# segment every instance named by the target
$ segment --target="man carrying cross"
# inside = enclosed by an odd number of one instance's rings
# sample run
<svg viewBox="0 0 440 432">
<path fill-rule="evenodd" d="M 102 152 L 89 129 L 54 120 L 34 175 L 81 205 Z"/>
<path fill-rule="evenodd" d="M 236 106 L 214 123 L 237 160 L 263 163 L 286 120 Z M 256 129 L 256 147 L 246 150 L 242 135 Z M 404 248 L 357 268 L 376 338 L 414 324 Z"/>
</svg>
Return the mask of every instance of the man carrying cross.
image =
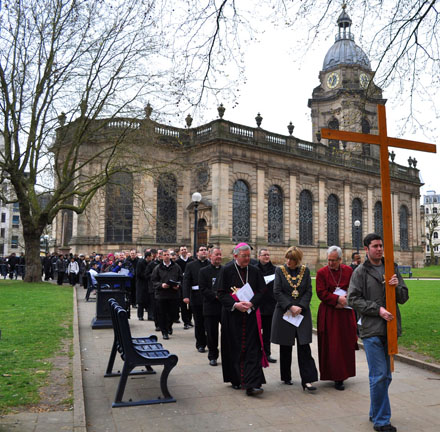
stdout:
<svg viewBox="0 0 440 432">
<path fill-rule="evenodd" d="M 388 383 L 384 388 L 388 389 L 393 369 L 393 357 L 398 351 L 397 341 L 398 331 L 397 321 L 400 321 L 396 304 L 399 299 L 396 294 L 396 287 L 401 285 L 398 273 L 395 268 L 393 250 L 391 202 L 390 195 L 391 195 L 388 153 L 389 146 L 436 153 L 436 145 L 389 137 L 387 131 L 385 105 L 378 105 L 378 135 L 374 135 L 345 131 L 322 129 L 321 134 L 323 138 L 341 140 L 352 142 L 380 145 L 380 166 L 382 197 L 382 212 L 384 231 L 384 244 L 380 237 L 365 237 L 364 242 L 366 252 L 370 254 L 368 261 L 371 265 L 371 270 L 378 267 L 382 274 L 380 282 L 385 298 L 385 303 L 380 305 L 379 310 L 382 314 L 376 317 L 383 326 L 386 322 L 384 354 L 383 358 L 386 363 L 390 362 L 390 366 L 386 366 Z M 374 393 L 371 384 L 371 380 L 375 379 L 374 371 L 370 368 L 371 407 L 370 416 L 374 424 L 374 430 L 393 431 L 397 430 L 389 422 L 391 414 L 385 404 L 389 404 L 387 392 L 384 400 Z M 364 299 L 369 300 L 374 300 L 367 291 L 363 291 Z M 363 281 L 362 289 L 368 290 L 369 285 Z M 384 257 L 384 266 L 383 271 L 381 265 L 382 257 Z M 379 401 L 383 402 L 383 406 L 375 405 Z M 369 264 L 365 263 L 368 270 Z M 383 364 L 380 370 L 384 370 Z"/>
<path fill-rule="evenodd" d="M 363 342 L 369 368 L 370 394 L 370 419 L 373 423 L 375 431 L 396 431 L 395 427 L 390 424 L 391 411 L 388 393 L 388 388 L 392 379 L 390 361 L 387 344 L 387 322 L 396 318 L 386 309 L 385 274 L 382 239 L 378 234 L 370 233 L 364 239 L 364 246 L 367 257 L 364 263 L 359 265 L 352 275 L 348 292 L 348 304 L 356 310 L 360 317 L 360 335 Z M 409 297 L 407 288 L 395 265 L 394 273 L 388 284 L 395 288 L 396 303 L 405 304 Z M 401 319 L 399 310 L 396 304 L 397 336 L 401 335 Z"/>
</svg>

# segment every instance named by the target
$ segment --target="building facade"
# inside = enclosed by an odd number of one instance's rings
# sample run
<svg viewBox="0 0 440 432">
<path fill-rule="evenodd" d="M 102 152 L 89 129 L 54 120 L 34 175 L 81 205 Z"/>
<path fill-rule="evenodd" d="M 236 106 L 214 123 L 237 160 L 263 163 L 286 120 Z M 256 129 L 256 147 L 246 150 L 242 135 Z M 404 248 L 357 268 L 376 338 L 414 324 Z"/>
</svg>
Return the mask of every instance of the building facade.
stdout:
<svg viewBox="0 0 440 432">
<path fill-rule="evenodd" d="M 426 258 L 427 262 L 431 262 L 431 247 L 428 240 L 431 235 L 432 248 L 434 253 L 434 263 L 438 264 L 440 257 L 440 194 L 437 194 L 436 191 L 432 190 L 427 192 L 427 194 L 423 196 L 423 204 L 426 227 Z"/>
<path fill-rule="evenodd" d="M 84 213 L 79 215 L 66 211 L 60 213 L 54 223 L 52 236 L 58 248 L 69 248 L 73 252 L 107 252 L 135 247 L 175 247 L 181 244 L 191 245 L 194 234 L 194 205 L 190 198 L 196 190 L 203 196 L 198 208 L 197 238 L 200 242 L 218 244 L 228 253 L 238 241 L 247 241 L 254 247 L 254 255 L 260 247 L 269 247 L 274 262 L 282 262 L 286 248 L 297 244 L 304 250 L 304 263 L 313 268 L 326 264 L 326 247 L 336 244 L 343 248 L 345 261 L 349 261 L 353 250 L 362 249 L 362 237 L 369 232 L 383 232 L 378 150 L 371 146 L 322 140 L 319 132 L 322 127 L 377 133 L 377 103 L 385 103 L 381 90 L 372 83 L 373 74 L 367 57 L 355 43 L 351 31 L 351 21 L 344 9 L 338 20 L 338 34 L 324 61 L 323 68 L 319 75 L 320 85 L 314 89 L 309 104 L 312 120 L 312 142 L 293 137 L 293 125 L 289 125 L 287 135 L 269 132 L 261 127 L 263 119 L 258 114 L 256 127 L 243 126 L 224 119 L 225 107 L 219 106 L 217 120 L 192 128 L 192 119 L 187 117 L 187 128 L 175 128 L 151 120 L 152 109 L 148 105 L 144 119 L 114 119 L 105 126 L 117 136 L 130 124 L 132 143 L 142 152 L 154 151 L 154 156 L 170 162 L 157 169 L 153 161 L 149 173 L 121 173 L 97 195 Z M 390 161 L 394 245 L 396 261 L 417 267 L 423 265 L 424 255 L 422 217 L 419 206 L 421 182 L 418 169 L 412 164 L 406 167 Z M 94 148 L 99 145 L 99 138 L 93 141 Z"/>
</svg>

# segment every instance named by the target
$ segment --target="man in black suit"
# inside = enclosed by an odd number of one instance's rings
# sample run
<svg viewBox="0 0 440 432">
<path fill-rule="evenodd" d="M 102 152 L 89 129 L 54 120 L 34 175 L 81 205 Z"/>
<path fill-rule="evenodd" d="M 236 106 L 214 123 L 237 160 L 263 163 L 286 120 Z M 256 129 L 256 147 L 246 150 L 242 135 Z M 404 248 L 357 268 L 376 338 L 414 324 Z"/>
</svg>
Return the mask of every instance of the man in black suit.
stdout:
<svg viewBox="0 0 440 432">
<path fill-rule="evenodd" d="M 204 324 L 202 296 L 199 287 L 199 275 L 200 269 L 210 264 L 207 258 L 207 246 L 200 246 L 198 250 L 198 259 L 188 264 L 185 269 L 185 274 L 183 280 L 183 301 L 191 306 L 194 317 L 194 322 L 196 345 L 197 350 L 202 353 L 205 352 L 205 348 L 207 343 L 206 337 L 206 333 Z"/>
<path fill-rule="evenodd" d="M 184 322 L 184 331 L 194 326 L 191 322 L 192 317 L 192 313 L 191 306 L 183 301 L 183 296 L 180 301 L 180 308 L 183 324 Z M 183 245 L 179 247 L 179 258 L 175 261 L 180 267 L 184 276 L 186 268 L 186 265 L 194 260 L 193 258 L 189 256 L 187 250 L 187 246 Z"/>
<path fill-rule="evenodd" d="M 272 320 L 276 304 L 273 292 L 273 288 L 276 268 L 270 260 L 270 254 L 268 249 L 263 248 L 259 251 L 258 262 L 257 266 L 261 271 L 265 280 L 266 288 L 263 298 L 260 304 L 260 309 L 262 324 L 262 332 L 264 348 L 267 358 L 270 363 L 276 363 L 276 360 L 271 357 L 271 345 L 270 340 L 271 334 Z"/>
<path fill-rule="evenodd" d="M 202 268 L 199 273 L 199 286 L 203 299 L 203 308 L 204 322 L 207 338 L 208 354 L 209 364 L 212 366 L 217 366 L 217 360 L 219 355 L 218 344 L 219 326 L 221 318 L 221 311 L 222 307 L 217 297 L 217 287 L 216 282 L 221 268 L 222 252 L 220 248 L 213 246 L 210 250 L 210 265 Z"/>
</svg>

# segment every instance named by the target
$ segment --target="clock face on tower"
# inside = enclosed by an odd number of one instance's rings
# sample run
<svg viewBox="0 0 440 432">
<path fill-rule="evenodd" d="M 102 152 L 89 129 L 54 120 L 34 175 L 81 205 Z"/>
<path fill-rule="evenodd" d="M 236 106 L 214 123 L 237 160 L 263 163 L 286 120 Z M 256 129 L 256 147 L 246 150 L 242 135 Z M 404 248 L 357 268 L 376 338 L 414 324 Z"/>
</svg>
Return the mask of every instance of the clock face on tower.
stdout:
<svg viewBox="0 0 440 432">
<path fill-rule="evenodd" d="M 330 89 L 335 88 L 339 83 L 339 74 L 336 72 L 331 72 L 327 77 L 327 84 Z"/>
<path fill-rule="evenodd" d="M 359 77 L 360 86 L 364 89 L 366 89 L 368 87 L 369 83 L 370 80 L 368 75 L 364 73 L 361 73 Z"/>
</svg>

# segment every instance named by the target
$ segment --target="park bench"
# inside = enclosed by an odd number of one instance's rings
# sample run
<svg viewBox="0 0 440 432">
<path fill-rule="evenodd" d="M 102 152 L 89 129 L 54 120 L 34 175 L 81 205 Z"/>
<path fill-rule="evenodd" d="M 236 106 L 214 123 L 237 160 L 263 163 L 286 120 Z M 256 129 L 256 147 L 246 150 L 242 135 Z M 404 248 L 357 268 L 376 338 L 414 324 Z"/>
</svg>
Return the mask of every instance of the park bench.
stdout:
<svg viewBox="0 0 440 432">
<path fill-rule="evenodd" d="M 108 300 L 110 307 L 113 331 L 114 333 L 114 339 L 106 371 L 104 377 L 112 377 L 121 375 L 120 371 L 116 372 L 113 372 L 113 367 L 117 352 L 122 353 L 122 345 L 118 338 L 117 325 L 116 309 L 121 308 L 121 307 L 114 298 Z M 135 337 L 131 339 L 138 349 L 147 350 L 162 350 L 163 348 L 162 344 L 158 343 L 156 335 L 151 335 L 147 337 Z M 155 373 L 151 367 L 152 366 L 147 366 L 145 371 L 138 371 L 130 373 L 133 375 L 142 375 Z"/>
<path fill-rule="evenodd" d="M 166 350 L 162 349 L 156 349 L 149 344 L 135 343 L 131 334 L 127 312 L 115 302 L 112 302 L 109 307 L 114 311 L 115 323 L 114 327 L 116 331 L 117 345 L 120 351 L 121 357 L 124 362 L 114 402 L 112 404 L 113 408 L 120 407 L 146 405 L 162 403 L 168 403 L 177 401 L 171 395 L 168 390 L 167 381 L 169 374 L 178 361 L 178 357 Z M 160 385 L 163 396 L 155 399 L 132 401 L 133 400 L 125 401 L 122 400 L 127 381 L 129 375 L 133 375 L 133 369 L 137 367 L 143 367 L 148 368 L 145 372 L 150 374 L 155 372 L 148 369 L 157 365 L 164 365 L 160 379 Z"/>
<path fill-rule="evenodd" d="M 399 265 L 398 268 L 399 273 L 402 274 L 408 274 L 410 279 L 412 277 L 411 266 L 401 265 Z"/>
</svg>

